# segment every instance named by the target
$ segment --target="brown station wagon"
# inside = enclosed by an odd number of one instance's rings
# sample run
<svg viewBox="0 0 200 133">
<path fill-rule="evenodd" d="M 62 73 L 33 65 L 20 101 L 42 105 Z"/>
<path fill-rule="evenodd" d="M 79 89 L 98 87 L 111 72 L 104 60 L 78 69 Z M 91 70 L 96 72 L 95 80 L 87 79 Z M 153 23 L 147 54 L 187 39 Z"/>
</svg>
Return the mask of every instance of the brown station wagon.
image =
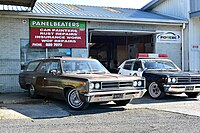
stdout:
<svg viewBox="0 0 200 133">
<path fill-rule="evenodd" d="M 19 74 L 19 82 L 20 86 L 24 89 L 29 90 L 29 94 L 31 98 L 35 98 L 39 95 L 52 97 L 65 100 L 70 108 L 77 110 L 84 109 L 88 107 L 89 103 L 98 102 L 105 102 L 114 101 L 118 105 L 122 106 L 128 104 L 131 99 L 136 98 L 141 98 L 146 91 L 144 87 L 145 85 L 145 79 L 141 77 L 126 76 L 115 74 L 111 74 L 100 62 L 95 59 L 77 58 L 72 58 L 66 57 L 64 58 L 58 58 L 42 59 L 29 62 L 26 68 L 23 72 Z"/>
</svg>

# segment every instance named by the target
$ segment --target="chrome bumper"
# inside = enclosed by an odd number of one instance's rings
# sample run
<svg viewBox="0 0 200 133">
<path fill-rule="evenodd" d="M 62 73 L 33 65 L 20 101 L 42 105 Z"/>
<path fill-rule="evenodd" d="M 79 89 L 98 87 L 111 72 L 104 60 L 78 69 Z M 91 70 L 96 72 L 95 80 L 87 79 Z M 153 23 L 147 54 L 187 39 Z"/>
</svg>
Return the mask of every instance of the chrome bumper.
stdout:
<svg viewBox="0 0 200 133">
<path fill-rule="evenodd" d="M 164 85 L 164 90 L 165 92 L 176 93 L 192 92 L 200 92 L 200 84 L 194 84 L 190 85 Z"/>
<path fill-rule="evenodd" d="M 140 98 L 145 94 L 146 90 L 147 89 L 143 89 L 139 90 L 129 90 L 115 91 L 99 92 L 91 92 L 87 94 L 84 95 L 87 97 L 87 102 L 91 103 L 94 102 L 106 102 L 118 100 L 127 100 L 131 99 L 129 100 L 136 98 Z M 123 97 L 117 97 L 116 98 L 117 94 L 121 95 Z"/>
</svg>

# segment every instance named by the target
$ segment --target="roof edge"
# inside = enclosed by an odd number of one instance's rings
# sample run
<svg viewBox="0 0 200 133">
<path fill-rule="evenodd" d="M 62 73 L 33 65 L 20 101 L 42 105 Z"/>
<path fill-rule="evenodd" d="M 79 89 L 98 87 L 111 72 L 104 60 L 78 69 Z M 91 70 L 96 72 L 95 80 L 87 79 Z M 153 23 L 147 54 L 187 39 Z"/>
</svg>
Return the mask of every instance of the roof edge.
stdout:
<svg viewBox="0 0 200 133">
<path fill-rule="evenodd" d="M 0 15 L 3 17 L 11 17 L 16 18 L 17 15 L 17 18 L 29 18 L 27 19 L 34 18 L 50 19 L 55 19 L 74 20 L 85 21 L 102 22 L 110 22 L 123 23 L 127 23 L 144 24 L 148 24 L 169 25 L 182 25 L 184 23 L 188 23 L 188 21 L 186 20 L 167 20 L 153 19 L 155 20 L 149 19 L 123 19 L 123 20 L 118 18 L 114 18 L 110 19 L 106 18 L 101 18 L 101 19 L 93 17 L 86 17 L 68 16 L 66 18 L 66 15 L 56 15 L 32 14 L 29 12 L 10 12 L 8 15 L 8 12 L 4 12 L 4 13 Z"/>
<path fill-rule="evenodd" d="M 142 10 L 146 11 L 151 10 L 165 1 L 166 0 L 153 0 L 151 1 L 141 8 L 141 10 Z"/>
</svg>

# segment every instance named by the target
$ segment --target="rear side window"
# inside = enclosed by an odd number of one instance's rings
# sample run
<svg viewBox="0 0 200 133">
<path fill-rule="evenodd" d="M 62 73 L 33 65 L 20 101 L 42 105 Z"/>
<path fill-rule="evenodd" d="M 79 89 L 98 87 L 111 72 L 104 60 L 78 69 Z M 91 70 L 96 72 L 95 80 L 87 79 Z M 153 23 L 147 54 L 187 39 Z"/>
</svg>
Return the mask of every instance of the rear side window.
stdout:
<svg viewBox="0 0 200 133">
<path fill-rule="evenodd" d="M 134 63 L 133 61 L 127 61 L 124 65 L 124 67 L 123 68 L 127 70 L 132 70 L 132 67 Z"/>
<path fill-rule="evenodd" d="M 39 64 L 41 62 L 37 61 L 36 62 L 32 62 L 28 64 L 26 71 L 34 71 Z"/>
</svg>

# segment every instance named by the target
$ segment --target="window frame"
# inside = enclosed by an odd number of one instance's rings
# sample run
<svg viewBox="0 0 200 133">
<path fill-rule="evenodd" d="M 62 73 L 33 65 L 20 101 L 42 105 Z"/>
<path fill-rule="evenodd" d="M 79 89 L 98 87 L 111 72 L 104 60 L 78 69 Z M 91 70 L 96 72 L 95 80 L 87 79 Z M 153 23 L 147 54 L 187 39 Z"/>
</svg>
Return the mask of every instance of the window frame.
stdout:
<svg viewBox="0 0 200 133">
<path fill-rule="evenodd" d="M 40 66 L 41 62 L 41 61 L 32 61 L 28 63 L 25 69 L 25 71 L 31 72 L 32 71 L 36 71 L 39 66 Z M 31 64 L 36 63 L 37 63 L 38 62 L 38 63 L 35 67 L 34 69 L 30 70 L 28 70 L 28 68 Z"/>
<path fill-rule="evenodd" d="M 135 61 L 126 61 L 124 64 L 123 69 L 128 70 L 133 70 L 133 67 L 135 63 Z M 125 68 L 125 67 L 127 63 L 129 63 L 131 64 L 130 67 L 131 65 L 130 69 Z"/>
</svg>

